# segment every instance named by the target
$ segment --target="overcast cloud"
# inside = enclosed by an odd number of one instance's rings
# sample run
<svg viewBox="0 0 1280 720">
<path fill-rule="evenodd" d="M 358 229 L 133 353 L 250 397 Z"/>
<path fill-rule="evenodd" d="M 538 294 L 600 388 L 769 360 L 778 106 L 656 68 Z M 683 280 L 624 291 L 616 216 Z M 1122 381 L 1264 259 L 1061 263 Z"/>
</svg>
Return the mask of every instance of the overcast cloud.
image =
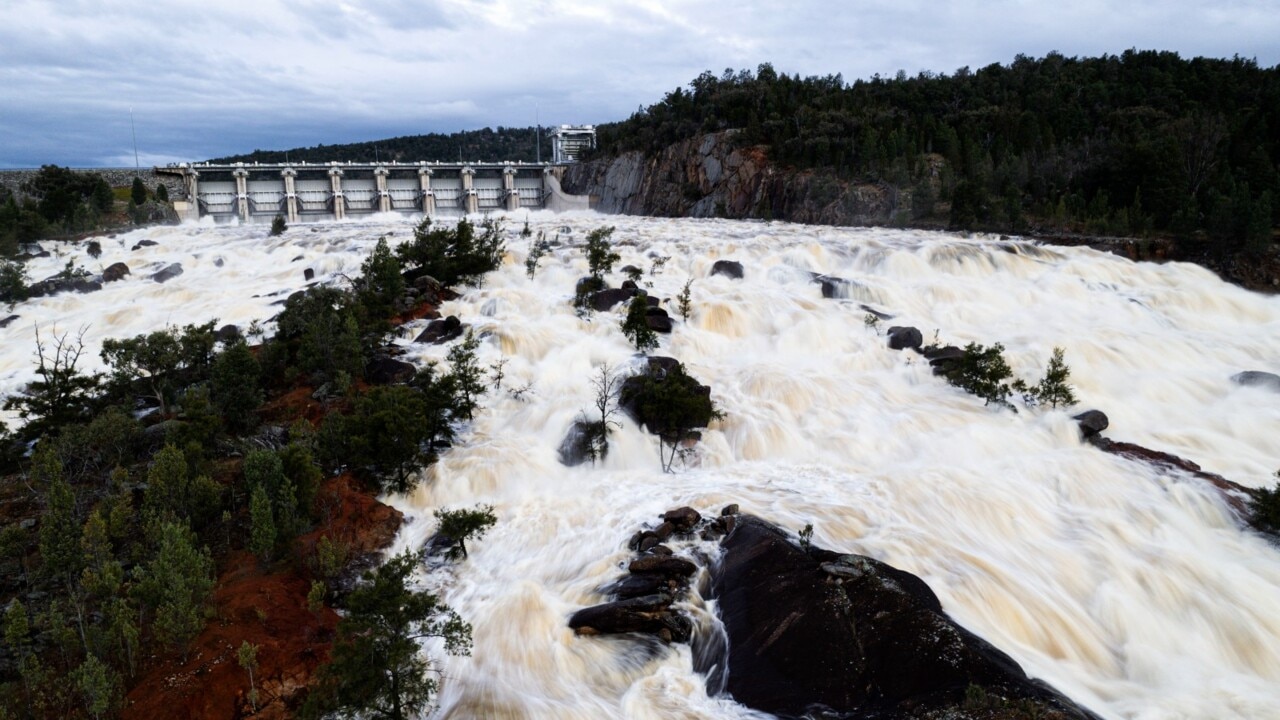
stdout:
<svg viewBox="0 0 1280 720">
<path fill-rule="evenodd" d="M 534 124 L 536 107 L 543 124 L 604 122 L 623 118 L 707 70 L 750 68 L 769 61 L 781 72 L 821 75 L 840 73 L 848 80 L 901 70 L 947 72 L 1056 51 L 1071 56 L 1121 52 L 1128 48 L 1174 50 L 1185 56 L 1251 57 L 1267 67 L 1280 63 L 1280 13 L 1274 0 L 1164 1 L 966 0 L 962 3 L 915 0 L 685 0 L 381 0 L 377 2 L 314 0 L 171 0 L 157 4 L 112 0 L 6 1 L 0 32 L 0 167 L 30 167 L 48 163 L 81 167 L 134 165 L 129 109 L 133 111 L 141 164 L 200 159 L 251 150 L 340 143 L 419 133 Z"/>
</svg>

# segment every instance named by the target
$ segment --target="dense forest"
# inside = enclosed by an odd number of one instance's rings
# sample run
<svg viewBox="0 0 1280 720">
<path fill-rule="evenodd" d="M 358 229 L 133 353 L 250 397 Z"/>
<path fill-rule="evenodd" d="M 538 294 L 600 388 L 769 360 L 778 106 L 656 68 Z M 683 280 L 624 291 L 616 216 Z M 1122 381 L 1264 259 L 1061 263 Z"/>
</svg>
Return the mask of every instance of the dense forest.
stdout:
<svg viewBox="0 0 1280 720">
<path fill-rule="evenodd" d="M 1097 234 L 1203 236 L 1238 247 L 1264 248 L 1280 215 L 1280 173 L 1280 68 L 1261 68 L 1250 59 L 1183 59 L 1173 52 L 1131 51 L 1119 55 L 1073 59 L 1055 53 L 1038 60 L 1019 55 L 1011 64 L 959 70 L 950 75 L 929 73 L 845 82 L 839 75 L 807 78 L 777 72 L 768 63 L 750 71 L 707 73 L 622 122 L 600 126 L 596 158 L 635 150 L 652 152 L 700 134 L 734 129 L 739 144 L 764 146 L 772 162 L 793 169 L 830 172 L 842 180 L 884 183 L 913 190 L 915 217 L 927 216 L 938 202 L 949 202 L 952 227 L 1021 230 L 1029 219 Z"/>
<path fill-rule="evenodd" d="M 303 714 L 313 717 L 383 708 L 394 698 L 396 718 L 419 712 L 435 686 L 411 636 L 439 635 L 450 649 L 465 649 L 470 628 L 433 596 L 406 588 L 405 579 L 418 560 L 404 555 L 370 573 L 364 586 L 353 587 L 358 557 L 372 550 L 352 525 L 369 513 L 338 512 L 356 494 L 411 487 L 420 469 L 451 441 L 458 421 L 479 411 L 490 373 L 477 363 L 478 338 L 468 332 L 447 354 L 447 369 L 414 366 L 389 358 L 385 344 L 397 321 L 427 313 L 453 292 L 442 285 L 473 281 L 501 263 L 505 233 L 497 223 L 435 227 L 426 219 L 395 254 L 381 238 L 347 288 L 318 285 L 288 297 L 269 339 L 256 324 L 242 333 L 232 325 L 216 331 L 214 321 L 103 341 L 104 373 L 85 372 L 85 327 L 78 332 L 39 331 L 34 351 L 38 378 L 3 403 L 21 419 L 20 427 L 0 426 L 0 718 L 112 718 L 131 705 L 134 717 L 183 716 L 183 709 L 146 706 L 152 691 L 126 702 L 128 689 L 173 676 L 195 655 L 226 651 L 217 638 L 198 640 L 208 626 L 249 634 L 214 671 L 233 683 L 224 696 L 207 699 L 248 715 L 266 702 L 285 703 L 278 679 L 269 693 L 262 683 L 285 662 L 319 673 Z M 482 508 L 436 514 L 457 546 L 495 521 Z M 253 585 L 246 616 L 214 615 L 215 594 L 236 581 Z M 283 637 L 301 637 L 306 646 L 281 646 Z M 383 513 L 393 534 L 400 516 Z M 349 611 L 341 621 L 330 609 L 339 605 Z M 391 694 L 383 675 L 400 682 Z M 271 632 L 277 622 L 296 631 Z"/>
<path fill-rule="evenodd" d="M 408 162 L 427 161 L 515 161 L 534 162 L 537 158 L 536 128 L 508 128 L 499 126 L 496 130 L 491 128 L 447 134 L 437 133 L 400 137 L 352 144 L 324 145 L 280 151 L 255 150 L 251 153 L 212 159 L 214 163 L 303 161 L 310 162 L 351 161 L 355 162 L 396 161 Z M 542 153 L 543 160 L 550 158 L 550 145 L 544 138 Z"/>
</svg>

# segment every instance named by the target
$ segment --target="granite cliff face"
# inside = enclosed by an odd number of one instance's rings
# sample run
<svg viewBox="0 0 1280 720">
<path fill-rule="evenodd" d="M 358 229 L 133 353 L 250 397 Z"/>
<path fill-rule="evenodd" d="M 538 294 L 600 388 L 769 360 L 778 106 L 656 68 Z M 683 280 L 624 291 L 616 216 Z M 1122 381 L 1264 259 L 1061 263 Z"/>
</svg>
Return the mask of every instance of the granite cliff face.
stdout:
<svg viewBox="0 0 1280 720">
<path fill-rule="evenodd" d="M 856 184 L 817 171 L 794 171 L 772 165 L 762 147 L 740 147 L 734 142 L 732 129 L 671 145 L 656 155 L 634 152 L 573 165 L 567 171 L 562 185 L 568 193 L 592 195 L 594 208 L 602 212 L 638 215 L 778 219 L 804 223 L 842 225 L 885 224 L 896 218 L 900 208 L 910 207 L 910 195 L 887 184 Z"/>
</svg>

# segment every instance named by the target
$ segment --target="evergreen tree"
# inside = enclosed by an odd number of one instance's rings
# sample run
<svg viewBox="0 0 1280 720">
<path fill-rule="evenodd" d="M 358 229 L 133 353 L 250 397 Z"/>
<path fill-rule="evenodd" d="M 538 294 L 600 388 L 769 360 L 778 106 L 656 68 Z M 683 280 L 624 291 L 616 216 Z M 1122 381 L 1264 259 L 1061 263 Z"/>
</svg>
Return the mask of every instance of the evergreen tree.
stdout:
<svg viewBox="0 0 1280 720">
<path fill-rule="evenodd" d="M 206 607 L 214 582 L 212 561 L 207 550 L 198 548 L 195 536 L 184 524 L 167 521 L 159 524 L 157 549 L 153 558 L 142 567 L 137 587 L 138 594 L 155 612 L 154 627 L 157 637 L 162 641 L 176 648 L 185 649 L 203 627 Z"/>
<path fill-rule="evenodd" d="M 480 539 L 496 522 L 493 505 L 481 505 L 469 510 L 450 510 L 442 508 L 435 511 L 434 516 L 439 524 L 437 532 L 441 535 L 448 537 L 454 544 L 449 553 L 450 559 L 467 558 L 466 539 Z"/>
<path fill-rule="evenodd" d="M 130 197 L 132 203 L 136 206 L 143 205 L 147 199 L 147 190 L 141 178 L 134 177 L 132 181 Z"/>
<path fill-rule="evenodd" d="M 588 263 L 589 275 L 603 287 L 604 276 L 611 272 L 614 264 L 620 260 L 620 255 L 612 250 L 610 239 L 615 229 L 611 226 L 598 228 L 587 234 L 584 250 Z"/>
<path fill-rule="evenodd" d="M 83 422 L 91 416 L 95 392 L 99 384 L 98 375 L 84 375 L 76 368 L 84 348 L 84 329 L 73 339 L 69 334 L 55 335 L 51 344 L 47 344 L 41 338 L 37 328 L 36 339 L 38 366 L 35 373 L 40 377 L 29 384 L 21 395 L 10 396 L 4 403 L 4 410 L 15 410 L 25 422 L 22 433 L 27 439 L 35 439 L 46 433 L 68 425 Z"/>
<path fill-rule="evenodd" d="M 285 217 L 281 214 L 277 214 L 273 218 L 270 230 L 269 235 L 273 237 L 282 235 L 286 232 L 288 228 Z"/>
<path fill-rule="evenodd" d="M 243 340 L 237 338 L 216 357 L 211 368 L 211 395 L 228 429 L 235 432 L 245 432 L 251 430 L 257 423 L 255 412 L 263 400 L 260 364 Z"/>
<path fill-rule="evenodd" d="M 420 558 L 405 551 L 364 576 L 364 583 L 348 596 L 345 617 L 340 621 L 330 663 L 320 670 L 318 684 L 308 698 L 302 715 L 316 719 L 334 712 L 343 717 L 377 717 L 392 720 L 404 720 L 424 714 L 437 687 L 436 672 L 420 652 L 419 641 L 428 638 L 441 638 L 450 654 L 468 654 L 472 628 L 429 591 L 413 591 L 407 583 Z"/>
<path fill-rule="evenodd" d="M 649 306 L 645 295 L 639 293 L 631 299 L 628 311 L 621 323 L 622 332 L 633 344 L 638 352 L 643 353 L 647 352 L 658 347 L 659 343 L 657 333 L 649 327 L 647 320 L 647 311 Z"/>
<path fill-rule="evenodd" d="M 154 194 L 157 200 L 162 203 L 169 203 L 169 197 L 167 187 L 162 183 L 157 183 Z"/>
<path fill-rule="evenodd" d="M 350 466 L 361 477 L 381 489 L 385 486 L 398 492 L 407 492 L 412 486 L 409 478 L 424 465 L 428 457 L 425 403 L 420 393 L 411 387 L 401 386 L 374 387 L 357 400 L 351 414 L 346 416 L 330 415 L 320 430 L 318 442 L 322 459 L 333 467 Z"/>
<path fill-rule="evenodd" d="M 479 340 L 472 331 L 468 330 L 462 341 L 452 347 L 446 356 L 450 366 L 448 376 L 450 385 L 454 393 L 453 412 L 454 417 L 466 417 L 467 421 L 473 419 L 474 412 L 478 407 L 478 399 L 485 392 L 484 375 L 477 356 Z"/>
<path fill-rule="evenodd" d="M 268 561 L 276 541 L 276 528 L 273 517 L 271 500 L 265 487 L 261 484 L 252 486 L 250 505 L 251 526 L 249 549 L 263 561 Z"/>
<path fill-rule="evenodd" d="M 1034 388 L 1033 393 L 1036 400 L 1041 403 L 1047 403 L 1056 408 L 1060 405 L 1067 407 L 1077 404 L 1077 400 L 1073 390 L 1068 383 L 1070 372 L 1064 360 L 1064 352 L 1062 348 L 1055 346 L 1045 375 Z"/>
</svg>

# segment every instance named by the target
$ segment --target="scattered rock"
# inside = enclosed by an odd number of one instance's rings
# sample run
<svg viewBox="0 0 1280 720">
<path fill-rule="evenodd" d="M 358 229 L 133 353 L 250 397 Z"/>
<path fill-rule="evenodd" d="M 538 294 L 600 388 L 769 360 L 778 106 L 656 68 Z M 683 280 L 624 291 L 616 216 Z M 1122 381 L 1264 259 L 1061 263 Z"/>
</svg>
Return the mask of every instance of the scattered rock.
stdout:
<svg viewBox="0 0 1280 720">
<path fill-rule="evenodd" d="M 413 364 L 393 358 L 384 356 L 378 356 L 371 361 L 366 369 L 366 377 L 369 383 L 377 385 L 404 384 L 413 378 L 417 370 Z"/>
<path fill-rule="evenodd" d="M 6 328 L 15 321 L 19 319 L 20 315 L 12 314 L 7 317 L 3 319 L 0 319 L 0 329 Z"/>
<path fill-rule="evenodd" d="M 850 297 L 851 290 L 859 285 L 855 282 L 842 278 L 834 276 L 822 275 L 816 275 L 813 280 L 821 285 L 822 297 L 830 299 L 844 299 Z"/>
<path fill-rule="evenodd" d="M 638 632 L 656 635 L 668 642 L 687 642 L 692 634 L 692 624 L 687 618 L 669 610 L 673 598 L 668 594 L 660 593 L 626 599 L 582 609 L 573 614 L 569 621 L 569 627 L 580 635 L 614 634 Z"/>
<path fill-rule="evenodd" d="M 159 283 L 163 283 L 168 281 L 183 274 L 183 269 L 180 263 L 173 263 L 151 275 L 151 279 Z"/>
<path fill-rule="evenodd" d="M 558 449 L 559 460 L 564 466 L 573 467 L 597 459 L 604 458 L 593 458 L 593 431 L 594 425 L 590 422 L 578 417 L 574 421 Z M 601 447 L 602 455 L 607 453 L 607 445 Z"/>
<path fill-rule="evenodd" d="M 731 279 L 742 279 L 744 276 L 744 270 L 743 266 L 740 262 L 729 260 L 717 260 L 713 265 L 710 272 L 710 276 L 722 275 Z"/>
<path fill-rule="evenodd" d="M 463 334 L 464 326 L 456 316 L 451 315 L 443 319 L 432 320 L 414 341 L 420 343 L 442 344 L 457 338 Z"/>
<path fill-rule="evenodd" d="M 132 252 L 141 249 L 139 248 L 148 247 L 153 247 L 158 245 L 158 243 L 154 241 L 146 239 L 142 239 L 131 248 Z"/>
<path fill-rule="evenodd" d="M 678 557 L 662 555 L 646 555 L 632 561 L 628 568 L 632 574 L 654 574 L 672 578 L 687 577 L 693 574 L 697 568 L 692 562 Z"/>
<path fill-rule="evenodd" d="M 215 333 L 216 340 L 228 344 L 232 343 L 241 337 L 240 331 L 237 325 L 233 324 L 226 324 L 218 329 Z"/>
<path fill-rule="evenodd" d="M 621 579 L 604 589 L 605 593 L 619 600 L 651 595 L 661 592 L 669 592 L 673 589 L 670 581 L 658 575 L 629 575 Z"/>
<path fill-rule="evenodd" d="M 131 274 L 130 268 L 124 262 L 116 262 L 109 266 L 103 271 L 102 276 L 103 282 L 113 282 L 121 280 L 126 276 Z"/>
<path fill-rule="evenodd" d="M 634 281 L 629 279 L 622 282 L 620 287 L 623 289 L 630 290 L 638 291 L 640 286 Z"/>
<path fill-rule="evenodd" d="M 1232 381 L 1242 386 L 1257 387 L 1277 392 L 1280 392 L 1280 375 L 1261 371 L 1244 371 L 1231 377 Z"/>
<path fill-rule="evenodd" d="M 290 261 L 291 263 L 296 262 L 302 261 L 306 257 L 302 255 L 300 255 L 295 257 Z"/>
<path fill-rule="evenodd" d="M 1090 438 L 1097 435 L 1109 427 L 1109 419 L 1102 411 L 1094 409 L 1083 412 L 1072 417 L 1077 421 L 1084 438 Z"/>
<path fill-rule="evenodd" d="M 661 517 L 665 523 L 671 523 L 676 531 L 683 533 L 690 533 L 700 520 L 701 522 L 702 516 L 698 511 L 688 506 L 684 506 L 664 513 Z"/>
<path fill-rule="evenodd" d="M 888 344 L 891 349 L 898 350 L 912 349 L 917 351 L 922 347 L 923 341 L 923 337 L 921 333 L 917 328 L 908 326 L 893 326 L 887 329 Z"/>
<path fill-rule="evenodd" d="M 224 266 L 225 262 L 224 258 L 220 257 L 216 257 L 214 260 L 214 266 L 220 268 Z"/>
<path fill-rule="evenodd" d="M 33 298 L 50 296 L 65 292 L 87 293 L 102 290 L 103 284 L 85 277 L 69 278 L 54 276 L 44 280 L 34 283 L 27 288 L 28 297 Z"/>
<path fill-rule="evenodd" d="M 737 515 L 740 511 L 738 503 L 733 503 L 725 506 L 721 511 L 720 515 L 723 517 Z"/>
<path fill-rule="evenodd" d="M 311 268 L 305 268 L 304 271 L 304 280 L 309 281 L 313 280 L 315 276 L 315 271 Z"/>
<path fill-rule="evenodd" d="M 947 346 L 943 347 L 932 347 L 926 348 L 921 352 L 929 362 L 934 375 L 945 375 L 957 366 L 960 359 L 964 358 L 964 350 L 955 346 Z"/>
</svg>

